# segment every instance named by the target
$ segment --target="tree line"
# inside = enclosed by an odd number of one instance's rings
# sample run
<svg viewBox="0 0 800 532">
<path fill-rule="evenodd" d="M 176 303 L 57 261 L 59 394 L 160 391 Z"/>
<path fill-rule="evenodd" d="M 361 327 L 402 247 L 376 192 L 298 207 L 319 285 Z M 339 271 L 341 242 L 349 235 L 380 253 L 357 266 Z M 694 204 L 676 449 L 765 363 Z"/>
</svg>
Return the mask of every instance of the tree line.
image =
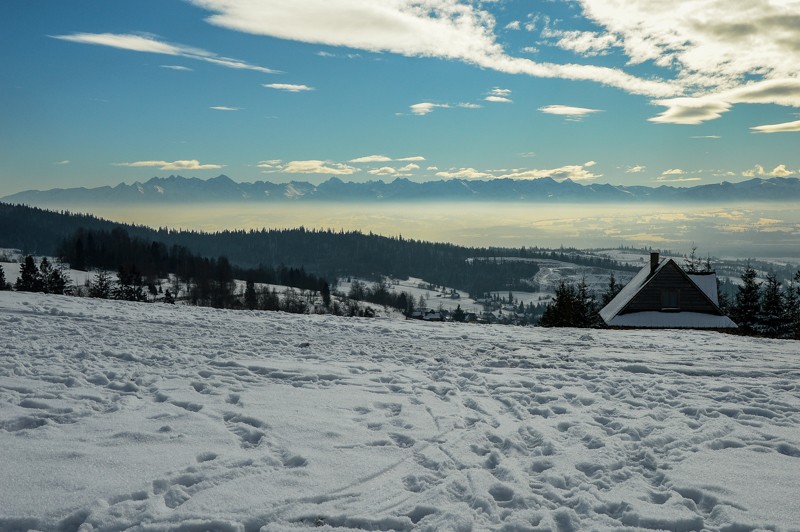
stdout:
<svg viewBox="0 0 800 532">
<path fill-rule="evenodd" d="M 183 247 L 202 257 L 226 256 L 232 266 L 245 269 L 280 268 L 282 264 L 303 265 L 305 271 L 319 277 L 333 279 L 350 275 L 374 281 L 384 276 L 399 278 L 417 277 L 433 283 L 463 290 L 473 297 L 482 297 L 486 292 L 511 289 L 520 290 L 531 289 L 530 281 L 538 271 L 538 264 L 517 258 L 565 260 L 585 266 L 625 270 L 636 268 L 607 258 L 588 256 L 572 249 L 550 250 L 535 248 L 478 248 L 408 239 L 401 236 L 389 237 L 355 231 L 309 230 L 305 228 L 222 231 L 212 233 L 161 228 L 156 230 L 142 226 L 114 223 L 92 216 L 0 203 L 0 246 L 21 249 L 26 254 L 55 255 L 64 240 L 72 237 L 79 230 L 112 232 L 116 227 L 141 240 L 160 242 L 169 249 L 173 246 Z M 89 243 L 84 240 L 85 250 L 73 250 L 78 268 L 90 255 Z"/>
</svg>

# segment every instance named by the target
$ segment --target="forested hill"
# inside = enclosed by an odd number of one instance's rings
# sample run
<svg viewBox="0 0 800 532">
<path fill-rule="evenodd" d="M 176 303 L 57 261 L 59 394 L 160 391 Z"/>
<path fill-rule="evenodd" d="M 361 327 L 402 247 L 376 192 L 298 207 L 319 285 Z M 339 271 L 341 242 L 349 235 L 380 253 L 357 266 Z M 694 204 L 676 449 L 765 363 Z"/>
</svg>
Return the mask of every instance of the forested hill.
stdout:
<svg viewBox="0 0 800 532">
<path fill-rule="evenodd" d="M 213 233 L 159 229 L 116 223 L 87 215 L 79 215 L 0 203 L 0 247 L 9 247 L 40 254 L 55 254 L 62 242 L 72 238 L 79 229 L 110 231 L 121 226 L 132 236 L 162 243 L 168 246 L 177 245 L 186 247 L 196 254 L 209 257 L 226 256 L 232 264 L 242 267 L 275 266 L 284 265 L 303 268 L 308 272 L 334 279 L 338 276 L 351 275 L 375 279 L 383 275 L 405 278 L 410 276 L 419 277 L 433 283 L 463 289 L 475 294 L 507 287 L 518 289 L 520 280 L 532 278 L 538 269 L 534 262 L 503 260 L 510 257 L 560 259 L 586 265 L 612 269 L 636 269 L 599 257 L 585 257 L 565 250 L 553 251 L 534 248 L 473 248 L 441 243 L 433 243 L 397 237 L 388 237 L 352 231 L 309 230 L 302 228 L 284 230 L 224 231 Z M 470 257 L 484 260 L 468 261 Z"/>
</svg>

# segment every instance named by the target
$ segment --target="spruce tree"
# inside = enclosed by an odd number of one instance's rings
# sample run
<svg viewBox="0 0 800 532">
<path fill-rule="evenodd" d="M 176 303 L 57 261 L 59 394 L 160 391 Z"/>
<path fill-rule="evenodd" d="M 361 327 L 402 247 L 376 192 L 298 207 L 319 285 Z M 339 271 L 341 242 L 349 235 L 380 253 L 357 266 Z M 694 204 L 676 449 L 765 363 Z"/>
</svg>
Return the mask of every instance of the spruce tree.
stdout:
<svg viewBox="0 0 800 532">
<path fill-rule="evenodd" d="M 453 321 L 459 322 L 463 322 L 465 319 L 466 314 L 465 313 L 461 308 L 459 303 L 456 308 L 452 315 Z"/>
<path fill-rule="evenodd" d="M 619 292 L 622 288 L 622 286 L 616 282 L 615 276 L 612 270 L 610 275 L 609 282 L 606 289 L 601 296 L 601 307 L 605 307 Z"/>
<path fill-rule="evenodd" d="M 0 290 L 6 290 L 10 288 L 6 280 L 4 271 L 2 266 L 0 266 Z"/>
<path fill-rule="evenodd" d="M 257 307 L 257 296 L 255 288 L 255 283 L 251 280 L 246 280 L 246 289 L 244 295 L 244 303 L 246 308 L 253 310 Z"/>
<path fill-rule="evenodd" d="M 321 295 L 323 302 L 324 307 L 330 307 L 331 301 L 331 294 L 330 287 L 327 281 L 322 284 L 323 285 L 321 289 Z"/>
<path fill-rule="evenodd" d="M 16 281 L 15 285 L 15 289 L 19 291 L 36 292 L 43 292 L 43 283 L 40 273 L 32 256 L 28 254 L 20 268 L 20 275 Z"/>
<path fill-rule="evenodd" d="M 89 297 L 108 299 L 111 295 L 112 290 L 111 279 L 107 272 L 103 270 L 98 270 L 89 288 Z"/>
<path fill-rule="evenodd" d="M 788 321 L 785 313 L 784 300 L 781 291 L 781 284 L 773 273 L 769 273 L 766 278 L 761 295 L 761 307 L 758 322 L 758 327 L 761 333 L 770 337 L 782 337 L 788 329 Z"/>
<path fill-rule="evenodd" d="M 784 295 L 784 304 L 786 316 L 787 327 L 785 333 L 785 337 L 795 339 L 800 339 L 800 271 L 798 271 L 793 278 L 788 281 Z"/>
<path fill-rule="evenodd" d="M 748 264 L 741 276 L 742 284 L 737 289 L 734 305 L 732 309 L 732 318 L 737 324 L 742 332 L 746 334 L 751 334 L 755 332 L 757 328 L 760 311 L 760 287 L 761 283 L 756 280 L 756 271 Z"/>
</svg>

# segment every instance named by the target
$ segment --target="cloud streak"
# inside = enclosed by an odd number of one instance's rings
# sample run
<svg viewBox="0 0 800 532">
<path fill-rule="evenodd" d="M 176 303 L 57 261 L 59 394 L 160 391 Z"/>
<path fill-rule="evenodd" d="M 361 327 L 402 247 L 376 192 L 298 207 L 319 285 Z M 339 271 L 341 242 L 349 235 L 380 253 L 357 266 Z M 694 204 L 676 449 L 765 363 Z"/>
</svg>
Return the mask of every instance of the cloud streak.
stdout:
<svg viewBox="0 0 800 532">
<path fill-rule="evenodd" d="M 250 70 L 270 74 L 280 73 L 279 71 L 256 65 L 251 64 L 241 60 L 221 56 L 203 49 L 159 40 L 151 35 L 102 33 L 74 33 L 69 35 L 56 35 L 51 37 L 57 39 L 70 42 L 103 46 L 132 51 L 182 57 L 203 61 L 225 67 L 235 69 Z M 169 65 L 163 67 L 175 70 L 189 70 L 185 67 Z"/>
<path fill-rule="evenodd" d="M 219 169 L 224 167 L 224 165 L 214 164 L 202 164 L 197 160 L 177 160 L 172 162 L 157 160 L 149 160 L 145 161 L 128 162 L 116 163 L 112 163 L 113 166 L 128 167 L 157 167 L 162 170 L 202 170 Z"/>
<path fill-rule="evenodd" d="M 777 133 L 796 132 L 800 132 L 800 120 L 797 121 L 767 125 L 756 126 L 750 128 L 753 132 L 760 133 Z"/>
<path fill-rule="evenodd" d="M 496 22 L 491 14 L 470 3 L 462 3 L 452 0 L 398 0 L 391 2 L 375 2 L 371 0 L 305 0 L 301 2 L 288 2 L 281 0 L 265 0 L 258 2 L 232 2 L 228 0 L 189 0 L 194 4 L 212 13 L 206 20 L 212 24 L 237 31 L 295 41 L 332 46 L 341 46 L 374 52 L 389 52 L 412 57 L 435 57 L 463 62 L 509 74 L 520 74 L 538 77 L 592 81 L 620 88 L 632 93 L 658 97 L 676 96 L 683 89 L 677 84 L 669 81 L 640 78 L 616 68 L 593 65 L 545 63 L 508 55 L 495 37 Z"/>
<path fill-rule="evenodd" d="M 295 93 L 311 91 L 316 90 L 308 85 L 300 84 L 271 83 L 273 84 L 263 84 L 264 87 L 287 92 Z"/>
</svg>

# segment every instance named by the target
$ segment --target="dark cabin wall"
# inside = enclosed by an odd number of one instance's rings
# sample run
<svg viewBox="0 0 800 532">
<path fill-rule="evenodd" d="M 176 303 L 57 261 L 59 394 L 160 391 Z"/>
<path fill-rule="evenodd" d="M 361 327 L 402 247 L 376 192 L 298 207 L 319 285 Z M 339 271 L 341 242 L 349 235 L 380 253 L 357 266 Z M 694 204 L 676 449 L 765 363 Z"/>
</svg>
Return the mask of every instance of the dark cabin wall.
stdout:
<svg viewBox="0 0 800 532">
<path fill-rule="evenodd" d="M 707 299 L 700 289 L 695 286 L 680 270 L 674 262 L 668 262 L 629 303 L 620 314 L 643 311 L 661 311 L 661 289 L 676 288 L 680 290 L 679 307 L 680 311 L 705 313 L 719 315 L 721 314 Z"/>
</svg>

